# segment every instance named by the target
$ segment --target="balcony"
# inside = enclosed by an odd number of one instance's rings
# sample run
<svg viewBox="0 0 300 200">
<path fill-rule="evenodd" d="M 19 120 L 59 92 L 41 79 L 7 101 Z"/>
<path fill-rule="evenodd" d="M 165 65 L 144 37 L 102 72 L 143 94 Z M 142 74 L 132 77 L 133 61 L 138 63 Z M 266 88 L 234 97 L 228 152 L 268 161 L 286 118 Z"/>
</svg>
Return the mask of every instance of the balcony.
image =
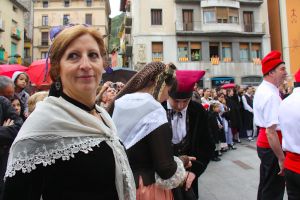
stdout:
<svg viewBox="0 0 300 200">
<path fill-rule="evenodd" d="M 7 63 L 7 58 L 8 56 L 6 51 L 5 50 L 5 49 L 0 48 L 0 63 L 5 64 L 3 63 Z"/>
<path fill-rule="evenodd" d="M 263 2 L 263 0 L 239 0 L 240 2 L 240 4 L 245 5 L 253 5 L 260 6 Z"/>
<path fill-rule="evenodd" d="M 125 34 L 131 34 L 131 26 L 125 26 Z"/>
<path fill-rule="evenodd" d="M 125 26 L 132 26 L 132 17 L 130 13 L 126 13 L 124 20 L 125 22 Z"/>
<path fill-rule="evenodd" d="M 237 0 L 201 0 L 201 5 L 202 9 L 204 7 L 227 7 L 236 8 L 240 8 L 240 2 Z"/>
<path fill-rule="evenodd" d="M 0 32 L 4 32 L 5 30 L 5 24 L 3 19 L 0 19 Z"/>
<path fill-rule="evenodd" d="M 17 40 L 21 40 L 21 31 L 16 27 L 12 27 L 11 32 L 11 37 Z"/>
<path fill-rule="evenodd" d="M 175 3 L 200 3 L 201 0 L 175 0 Z"/>
<path fill-rule="evenodd" d="M 214 22 L 208 23 L 204 23 L 201 21 L 196 21 L 188 23 L 185 23 L 181 21 L 176 21 L 176 31 L 177 35 L 193 35 L 210 36 L 214 34 L 218 34 L 219 36 L 223 35 L 224 36 L 246 36 L 244 35 L 253 36 L 261 36 L 265 34 L 265 28 L 264 30 L 265 24 L 263 23 L 246 24 L 240 23 L 220 23 Z"/>
<path fill-rule="evenodd" d="M 23 60 L 23 62 L 25 66 L 29 66 L 32 62 L 32 57 L 28 56 L 30 57 L 25 57 Z"/>
<path fill-rule="evenodd" d="M 36 47 L 39 48 L 48 48 L 49 47 L 49 43 L 48 39 L 39 39 L 41 40 L 37 41 L 37 43 Z"/>
</svg>

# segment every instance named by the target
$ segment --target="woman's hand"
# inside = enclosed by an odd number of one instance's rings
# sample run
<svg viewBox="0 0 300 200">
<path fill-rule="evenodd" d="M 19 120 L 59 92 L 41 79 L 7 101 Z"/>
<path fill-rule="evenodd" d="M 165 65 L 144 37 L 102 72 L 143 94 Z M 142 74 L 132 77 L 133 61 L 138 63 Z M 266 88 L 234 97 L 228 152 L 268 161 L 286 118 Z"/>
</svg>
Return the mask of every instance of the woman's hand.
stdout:
<svg viewBox="0 0 300 200">
<path fill-rule="evenodd" d="M 5 127 L 10 126 L 14 124 L 14 120 L 8 119 L 4 121 L 3 126 L 7 126 Z"/>
<path fill-rule="evenodd" d="M 192 172 L 188 172 L 185 184 L 185 189 L 186 191 L 191 188 L 192 183 L 196 177 L 196 175 Z"/>
<path fill-rule="evenodd" d="M 192 165 L 192 161 L 196 160 L 196 157 L 192 157 L 185 155 L 181 155 L 183 156 L 179 156 L 179 157 L 182 161 L 184 165 L 184 166 L 186 169 L 191 167 Z"/>
</svg>

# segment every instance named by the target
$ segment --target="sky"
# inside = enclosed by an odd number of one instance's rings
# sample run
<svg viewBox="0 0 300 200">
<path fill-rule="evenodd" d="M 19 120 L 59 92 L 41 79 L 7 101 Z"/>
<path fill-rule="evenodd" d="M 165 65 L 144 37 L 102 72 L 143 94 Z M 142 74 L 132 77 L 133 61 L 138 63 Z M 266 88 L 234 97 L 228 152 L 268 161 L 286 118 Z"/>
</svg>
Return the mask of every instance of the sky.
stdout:
<svg viewBox="0 0 300 200">
<path fill-rule="evenodd" d="M 110 18 L 116 17 L 115 16 L 120 14 L 121 12 L 119 11 L 120 5 L 120 0 L 110 0 L 111 12 Z"/>
</svg>

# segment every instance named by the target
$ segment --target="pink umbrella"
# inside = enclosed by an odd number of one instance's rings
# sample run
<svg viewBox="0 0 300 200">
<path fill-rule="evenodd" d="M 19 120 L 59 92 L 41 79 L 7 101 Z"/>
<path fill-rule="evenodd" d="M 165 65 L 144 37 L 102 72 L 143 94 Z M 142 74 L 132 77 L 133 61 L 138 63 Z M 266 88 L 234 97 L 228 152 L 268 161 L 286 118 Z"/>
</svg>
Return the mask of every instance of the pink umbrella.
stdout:
<svg viewBox="0 0 300 200">
<path fill-rule="evenodd" d="M 20 71 L 24 72 L 28 70 L 28 67 L 23 66 L 18 64 L 3 64 L 5 65 L 0 65 L 0 75 L 2 75 L 7 76 L 11 78 L 14 72 L 16 71 Z"/>
<path fill-rule="evenodd" d="M 32 62 L 28 69 L 27 74 L 29 75 L 31 82 L 35 85 L 39 87 L 40 86 L 45 85 L 49 85 L 52 83 L 51 79 L 49 75 L 50 67 L 50 60 L 48 60 L 48 71 L 47 75 L 46 80 L 44 80 L 45 74 L 46 63 L 46 59 L 40 59 L 42 60 L 37 60 Z"/>
<path fill-rule="evenodd" d="M 228 83 L 221 86 L 222 89 L 226 89 L 235 88 L 235 84 L 233 83 Z"/>
</svg>

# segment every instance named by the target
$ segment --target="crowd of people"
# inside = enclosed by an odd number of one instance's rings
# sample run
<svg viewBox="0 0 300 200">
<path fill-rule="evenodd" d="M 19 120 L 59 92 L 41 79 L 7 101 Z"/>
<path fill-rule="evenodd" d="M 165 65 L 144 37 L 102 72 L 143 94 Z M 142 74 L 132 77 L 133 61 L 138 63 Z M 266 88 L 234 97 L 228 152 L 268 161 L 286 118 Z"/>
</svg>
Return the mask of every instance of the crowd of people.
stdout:
<svg viewBox="0 0 300 200">
<path fill-rule="evenodd" d="M 48 199 L 92 199 L 149 200 L 156 199 L 163 200 L 198 199 L 198 179 L 206 169 L 210 161 L 220 161 L 222 154 L 230 150 L 237 150 L 235 144 L 241 142 L 240 137 L 246 137 L 249 142 L 254 142 L 254 137 L 258 136 L 258 155 L 261 160 L 260 181 L 258 192 L 258 199 L 282 199 L 284 184 L 283 173 L 285 157 L 281 148 L 279 133 L 279 119 L 287 119 L 279 114 L 281 99 L 296 98 L 294 94 L 297 89 L 286 92 L 282 86 L 286 73 L 284 63 L 276 52 L 272 52 L 263 59 L 264 82 L 257 88 L 250 86 L 242 88 L 237 85 L 225 88 L 202 88 L 196 83 L 205 75 L 205 71 L 197 70 L 178 70 L 173 63 L 152 62 L 147 64 L 125 84 L 120 82 L 113 83 L 109 81 L 99 86 L 103 71 L 106 66 L 106 51 L 102 37 L 96 29 L 83 25 L 73 25 L 66 27 L 58 27 L 51 29 L 52 41 L 49 52 L 51 67 L 49 73 L 53 82 L 50 91 L 37 93 L 30 95 L 26 92 L 29 82 L 26 72 L 15 72 L 11 78 L 0 76 L 0 156 L 0 199 L 6 200 L 23 199 L 33 200 Z M 285 170 L 288 175 L 286 180 L 289 199 L 299 199 L 299 150 L 299 132 L 294 131 L 296 122 L 292 126 L 288 120 L 282 120 L 282 132 L 288 136 L 290 127 L 294 128 L 291 136 L 298 139 L 295 145 L 292 139 L 284 140 L 283 147 L 287 152 L 286 156 L 289 161 Z"/>
</svg>

